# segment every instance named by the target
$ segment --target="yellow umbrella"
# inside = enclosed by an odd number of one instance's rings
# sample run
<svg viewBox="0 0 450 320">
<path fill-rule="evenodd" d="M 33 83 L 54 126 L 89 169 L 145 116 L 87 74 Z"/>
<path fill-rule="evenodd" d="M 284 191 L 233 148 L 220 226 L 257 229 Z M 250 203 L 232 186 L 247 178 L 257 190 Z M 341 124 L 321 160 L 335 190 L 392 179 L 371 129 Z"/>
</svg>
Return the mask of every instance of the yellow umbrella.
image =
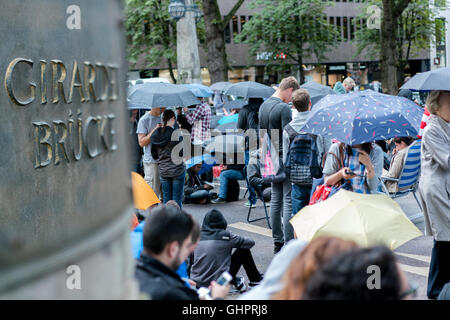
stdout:
<svg viewBox="0 0 450 320">
<path fill-rule="evenodd" d="M 132 188 L 134 204 L 135 208 L 142 210 L 145 210 L 152 205 L 156 203 L 160 203 L 160 201 L 152 189 L 143 178 L 142 176 L 135 172 L 131 172 L 132 180 Z"/>
<path fill-rule="evenodd" d="M 422 232 L 409 220 L 397 203 L 384 194 L 377 194 L 369 195 L 356 193 L 341 189 L 332 197 L 320 203 L 306 207 L 299 211 L 290 221 L 299 239 L 308 241 L 321 236 L 333 236 L 353 241 L 364 247 L 383 244 L 393 250 L 412 239 L 421 236 Z"/>
</svg>

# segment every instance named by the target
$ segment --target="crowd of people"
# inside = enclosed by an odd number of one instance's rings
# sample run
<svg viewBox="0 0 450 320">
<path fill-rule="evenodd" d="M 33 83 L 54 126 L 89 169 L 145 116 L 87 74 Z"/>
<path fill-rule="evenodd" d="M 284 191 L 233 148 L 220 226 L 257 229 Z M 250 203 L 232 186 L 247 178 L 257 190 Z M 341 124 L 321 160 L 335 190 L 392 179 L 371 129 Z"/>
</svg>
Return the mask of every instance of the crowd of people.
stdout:
<svg viewBox="0 0 450 320">
<path fill-rule="evenodd" d="M 386 141 L 369 142 L 350 145 L 318 135 L 305 134 L 302 130 L 313 106 L 307 89 L 302 89 L 295 77 L 287 77 L 281 81 L 273 95 L 266 99 L 250 99 L 247 105 L 237 112 L 237 128 L 245 131 L 256 130 L 260 144 L 254 148 L 245 140 L 245 163 L 221 166 L 219 194 L 213 192 L 213 168 L 204 169 L 202 161 L 187 168 L 185 162 L 175 163 L 173 153 L 186 157 L 177 147 L 183 141 L 170 139 L 177 127 L 190 131 L 192 148 L 203 151 L 205 143 L 211 139 L 211 108 L 207 101 L 191 108 L 173 110 L 155 107 L 143 116 L 135 126 L 139 145 L 143 150 L 142 159 L 145 179 L 163 203 L 150 209 L 142 225 L 143 249 L 138 258 L 136 274 L 141 290 L 153 299 L 206 299 L 197 290 L 203 287 L 209 289 L 209 299 L 225 299 L 231 288 L 241 294 L 240 299 L 273 299 L 278 300 L 301 299 L 410 299 L 418 288 L 408 281 L 391 250 L 383 246 L 360 248 L 356 243 L 331 237 L 316 238 L 307 244 L 297 239 L 289 220 L 309 203 L 317 185 L 322 184 L 359 193 L 374 194 L 382 191 L 382 177 L 398 179 L 402 172 L 408 148 L 414 141 L 421 139 L 421 174 L 418 187 L 420 202 L 425 218 L 425 234 L 434 238 L 428 282 L 427 296 L 432 300 L 449 291 L 450 267 L 447 257 L 450 252 L 450 91 L 434 91 L 429 94 L 425 111 L 428 120 L 419 137 L 400 137 Z M 255 243 L 253 239 L 239 236 L 228 230 L 226 218 L 219 210 L 213 209 L 205 215 L 201 227 L 183 208 L 183 203 L 226 203 L 230 198 L 230 191 L 238 180 L 246 180 L 249 193 L 247 206 L 256 206 L 257 194 L 262 195 L 269 206 L 275 257 L 264 273 L 256 267 L 251 250 Z M 289 172 L 288 177 L 269 181 L 260 173 L 265 160 L 263 129 L 276 147 L 278 157 Z M 367 268 L 374 264 L 384 270 L 379 291 L 367 288 Z M 343 82 L 335 84 L 334 91 L 339 94 L 347 94 L 353 90 L 355 81 L 347 77 Z M 223 272 L 229 272 L 232 278 L 230 285 L 222 285 L 215 282 Z M 402 190 L 396 181 L 386 181 L 386 189 L 393 194 Z M 249 288 L 242 277 L 236 276 L 242 265 L 249 280 Z M 178 271 L 182 265 L 185 270 L 182 277 Z M 216 98 L 216 102 L 222 106 L 223 98 Z M 275 129 L 281 134 L 271 136 Z"/>
</svg>

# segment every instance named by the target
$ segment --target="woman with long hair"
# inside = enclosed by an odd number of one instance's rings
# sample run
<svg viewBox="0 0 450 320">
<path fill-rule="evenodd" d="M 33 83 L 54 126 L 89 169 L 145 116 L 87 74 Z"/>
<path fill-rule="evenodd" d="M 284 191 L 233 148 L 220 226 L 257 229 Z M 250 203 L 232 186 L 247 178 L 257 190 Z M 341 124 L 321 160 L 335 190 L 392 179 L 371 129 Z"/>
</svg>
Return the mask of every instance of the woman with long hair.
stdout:
<svg viewBox="0 0 450 320">
<path fill-rule="evenodd" d="M 377 193 L 380 187 L 380 178 L 382 174 L 383 164 L 383 151 L 379 146 L 371 142 L 351 146 L 341 143 L 336 143 L 331 146 L 326 158 L 323 171 L 324 179 L 325 184 L 329 186 L 341 185 L 345 184 L 345 188 L 354 192 L 361 193 Z"/>
<path fill-rule="evenodd" d="M 284 286 L 282 290 L 272 296 L 271 300 L 298 300 L 302 298 L 307 282 L 321 265 L 336 255 L 358 247 L 355 242 L 332 237 L 320 237 L 311 241 L 300 253 L 297 257 L 293 259 L 283 278 L 283 282 Z"/>
<path fill-rule="evenodd" d="M 176 119 L 175 114 L 172 110 L 165 110 L 162 116 L 162 124 L 159 124 L 153 131 L 150 136 L 152 157 L 157 160 L 160 176 L 161 185 L 163 196 L 163 203 L 166 203 L 170 200 L 175 200 L 181 208 L 183 196 L 186 170 L 185 164 L 182 158 L 182 149 L 179 153 L 177 159 L 172 159 L 172 150 L 182 141 L 172 141 L 172 135 L 175 130 Z"/>
</svg>

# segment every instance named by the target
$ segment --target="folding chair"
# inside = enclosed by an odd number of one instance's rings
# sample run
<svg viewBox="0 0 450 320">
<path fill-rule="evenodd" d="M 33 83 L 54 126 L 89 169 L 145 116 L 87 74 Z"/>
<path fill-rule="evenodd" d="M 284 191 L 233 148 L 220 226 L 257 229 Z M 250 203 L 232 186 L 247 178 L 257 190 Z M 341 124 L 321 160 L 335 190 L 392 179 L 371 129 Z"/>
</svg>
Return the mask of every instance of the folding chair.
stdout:
<svg viewBox="0 0 450 320">
<path fill-rule="evenodd" d="M 408 147 L 407 154 L 404 160 L 403 168 L 399 178 L 398 179 L 386 177 L 381 177 L 381 184 L 384 192 L 392 199 L 393 199 L 405 196 L 412 192 L 417 203 L 421 211 L 422 209 L 420 203 L 417 198 L 416 193 L 419 179 L 420 171 L 420 158 L 421 140 L 417 140 Z M 394 193 L 389 193 L 385 184 L 386 181 L 393 181 L 398 183 L 398 189 L 403 191 L 398 191 Z"/>
<path fill-rule="evenodd" d="M 268 215 L 266 203 L 263 195 L 263 191 L 260 185 L 256 187 L 253 187 L 257 196 L 257 200 L 258 198 L 262 202 L 264 207 L 265 217 L 258 218 L 250 220 L 250 216 L 252 208 L 252 205 L 249 206 L 249 209 L 247 217 L 247 222 L 250 223 L 265 219 L 266 219 L 267 224 L 269 229 L 271 229 L 270 220 L 269 216 Z M 248 180 L 247 171 L 247 167 L 244 167 L 243 173 L 244 173 L 246 183 L 247 187 L 247 191 L 249 192 L 250 185 Z"/>
</svg>

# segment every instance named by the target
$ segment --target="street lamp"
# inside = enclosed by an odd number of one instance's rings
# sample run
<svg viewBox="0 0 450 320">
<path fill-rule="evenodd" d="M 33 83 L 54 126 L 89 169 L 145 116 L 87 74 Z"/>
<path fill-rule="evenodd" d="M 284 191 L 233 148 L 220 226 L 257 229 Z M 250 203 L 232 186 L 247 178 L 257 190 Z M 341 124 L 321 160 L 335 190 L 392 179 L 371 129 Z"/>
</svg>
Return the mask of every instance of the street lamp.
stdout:
<svg viewBox="0 0 450 320">
<path fill-rule="evenodd" d="M 173 19 L 177 21 L 183 17 L 184 17 L 186 11 L 186 7 L 184 1 L 180 0 L 171 0 L 171 1 L 168 8 L 169 14 Z"/>
<path fill-rule="evenodd" d="M 196 4 L 190 5 L 186 5 L 184 0 L 171 0 L 171 1 L 168 8 L 169 14 L 173 19 L 177 21 L 185 16 L 186 11 L 190 11 L 194 12 L 195 20 L 198 23 L 202 15 L 197 5 Z"/>
</svg>

